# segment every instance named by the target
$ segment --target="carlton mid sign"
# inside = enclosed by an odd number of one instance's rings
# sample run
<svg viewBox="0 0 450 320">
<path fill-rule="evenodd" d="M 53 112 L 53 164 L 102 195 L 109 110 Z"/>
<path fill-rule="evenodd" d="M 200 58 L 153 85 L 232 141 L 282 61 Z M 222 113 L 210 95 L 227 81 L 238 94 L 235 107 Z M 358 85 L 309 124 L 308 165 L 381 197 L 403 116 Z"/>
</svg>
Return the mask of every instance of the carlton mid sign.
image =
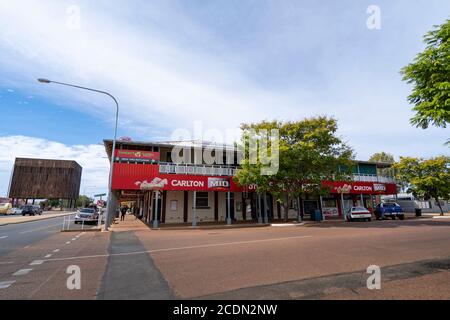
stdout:
<svg viewBox="0 0 450 320">
<path fill-rule="evenodd" d="M 322 183 L 324 187 L 328 187 L 331 189 L 331 193 L 356 194 L 396 194 L 396 184 L 389 184 L 366 182 L 351 182 L 347 183 L 343 182 L 337 182 L 325 181 Z"/>
<path fill-rule="evenodd" d="M 148 179 L 150 180 L 135 181 L 132 188 L 128 187 L 127 189 L 133 189 L 150 190 L 154 189 L 165 190 L 194 191 L 231 191 L 235 192 L 240 190 L 229 178 L 217 177 L 199 176 L 177 175 L 160 174 L 156 177 Z"/>
</svg>

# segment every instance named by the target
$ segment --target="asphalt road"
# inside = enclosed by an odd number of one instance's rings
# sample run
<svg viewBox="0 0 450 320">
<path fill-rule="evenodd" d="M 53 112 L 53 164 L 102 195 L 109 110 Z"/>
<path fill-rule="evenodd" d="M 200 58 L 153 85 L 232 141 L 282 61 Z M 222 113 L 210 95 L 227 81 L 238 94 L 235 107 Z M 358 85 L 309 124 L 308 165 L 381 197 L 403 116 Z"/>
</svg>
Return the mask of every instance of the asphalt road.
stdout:
<svg viewBox="0 0 450 320">
<path fill-rule="evenodd" d="M 346 223 L 342 222 L 317 224 L 307 227 L 269 227 L 242 229 L 192 230 L 150 230 L 129 216 L 128 225 L 123 227 L 119 224 L 112 233 L 96 232 L 57 233 L 56 219 L 14 227 L 13 241 L 26 241 L 19 238 L 36 237 L 30 246 L 10 248 L 9 252 L 0 256 L 0 299 L 237 299 L 450 299 L 450 220 L 429 219 L 398 221 L 382 221 Z M 366 286 L 367 268 L 370 264 L 381 267 L 381 290 L 369 291 Z M 81 269 L 81 290 L 71 290 L 67 288 L 68 270 L 72 265 Z"/>
<path fill-rule="evenodd" d="M 30 222 L 0 226 L 0 258 L 5 255 L 11 252 L 25 247 L 45 239 L 61 231 L 63 220 L 62 216 L 55 218 L 31 222 Z"/>
</svg>

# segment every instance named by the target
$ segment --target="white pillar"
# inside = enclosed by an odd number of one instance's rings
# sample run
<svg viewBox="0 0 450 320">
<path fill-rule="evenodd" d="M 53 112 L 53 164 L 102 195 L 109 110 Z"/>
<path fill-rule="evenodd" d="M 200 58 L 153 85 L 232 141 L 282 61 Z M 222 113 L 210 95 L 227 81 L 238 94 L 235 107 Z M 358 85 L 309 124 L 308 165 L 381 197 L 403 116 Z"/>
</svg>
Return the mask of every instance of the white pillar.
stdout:
<svg viewBox="0 0 450 320">
<path fill-rule="evenodd" d="M 196 191 L 194 191 L 193 194 L 193 214 L 192 223 L 192 227 L 196 227 L 197 225 L 196 208 Z"/>
<path fill-rule="evenodd" d="M 346 215 L 344 203 L 344 197 L 342 192 L 341 194 L 341 208 L 344 221 L 346 220 Z"/>
<path fill-rule="evenodd" d="M 159 191 L 155 191 L 155 208 L 154 213 L 153 228 L 158 228 L 159 224 L 158 219 L 158 205 Z"/>
<path fill-rule="evenodd" d="M 227 212 L 227 224 L 230 225 L 231 225 L 231 195 L 229 190 L 227 193 L 227 201 L 228 205 Z"/>
</svg>

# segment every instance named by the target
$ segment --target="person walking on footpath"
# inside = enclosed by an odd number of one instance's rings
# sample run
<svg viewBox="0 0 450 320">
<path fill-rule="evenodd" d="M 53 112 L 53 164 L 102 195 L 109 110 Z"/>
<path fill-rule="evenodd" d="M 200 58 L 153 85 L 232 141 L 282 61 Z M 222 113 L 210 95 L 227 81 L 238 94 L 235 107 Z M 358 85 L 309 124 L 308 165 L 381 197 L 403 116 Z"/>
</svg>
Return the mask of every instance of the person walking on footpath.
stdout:
<svg viewBox="0 0 450 320">
<path fill-rule="evenodd" d="M 123 207 L 122 205 L 121 212 L 121 219 L 119 220 L 123 221 L 125 220 L 125 216 L 127 212 L 128 208 L 125 204 Z"/>
</svg>

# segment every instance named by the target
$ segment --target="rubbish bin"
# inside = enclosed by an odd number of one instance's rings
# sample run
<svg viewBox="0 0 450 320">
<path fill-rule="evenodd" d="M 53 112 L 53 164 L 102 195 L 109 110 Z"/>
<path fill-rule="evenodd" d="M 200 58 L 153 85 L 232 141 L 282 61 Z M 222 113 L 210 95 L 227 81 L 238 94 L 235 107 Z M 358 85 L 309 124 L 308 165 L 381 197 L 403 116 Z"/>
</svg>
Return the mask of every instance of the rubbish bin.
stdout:
<svg viewBox="0 0 450 320">
<path fill-rule="evenodd" d="M 422 216 L 422 210 L 420 208 L 416 208 L 415 210 L 415 214 L 417 218 L 418 217 Z"/>
<path fill-rule="evenodd" d="M 322 214 L 320 210 L 316 210 L 315 213 L 315 221 L 320 221 L 324 220 L 322 218 Z"/>
</svg>

